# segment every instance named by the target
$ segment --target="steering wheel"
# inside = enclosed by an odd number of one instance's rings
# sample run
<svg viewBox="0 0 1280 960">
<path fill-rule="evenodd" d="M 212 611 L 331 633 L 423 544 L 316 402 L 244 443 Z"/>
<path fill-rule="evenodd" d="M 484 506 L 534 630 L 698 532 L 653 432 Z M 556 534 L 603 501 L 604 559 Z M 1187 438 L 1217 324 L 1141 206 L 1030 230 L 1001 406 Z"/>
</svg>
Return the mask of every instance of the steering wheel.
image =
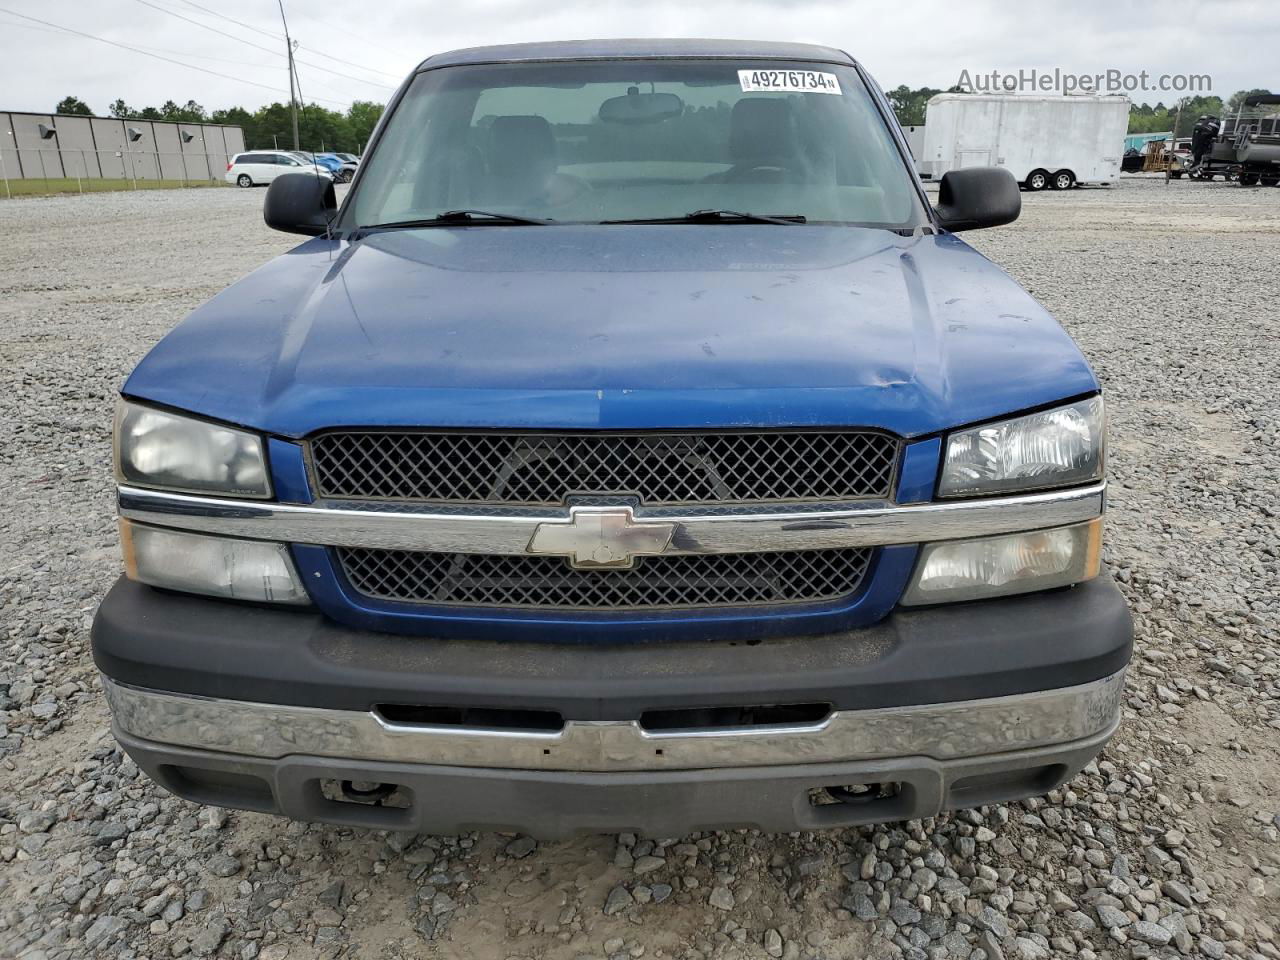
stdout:
<svg viewBox="0 0 1280 960">
<path fill-rule="evenodd" d="M 593 188 L 587 180 L 579 176 L 558 172 L 552 175 L 545 197 L 545 206 L 553 208 L 562 206 L 576 200 L 587 193 L 592 192 Z"/>
<path fill-rule="evenodd" d="M 736 164 L 728 170 L 711 178 L 723 182 L 785 182 L 788 175 L 793 175 L 798 172 L 792 167 L 786 164 L 773 161 L 760 161 Z M 768 171 L 768 177 L 754 176 Z"/>
</svg>

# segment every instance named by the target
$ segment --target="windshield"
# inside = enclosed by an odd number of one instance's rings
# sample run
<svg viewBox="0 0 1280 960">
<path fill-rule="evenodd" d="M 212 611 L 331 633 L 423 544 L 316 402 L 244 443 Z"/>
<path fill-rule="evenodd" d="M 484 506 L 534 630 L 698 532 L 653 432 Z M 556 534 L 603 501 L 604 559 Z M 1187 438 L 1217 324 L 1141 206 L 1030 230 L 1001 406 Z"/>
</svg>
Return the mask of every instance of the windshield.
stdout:
<svg viewBox="0 0 1280 960">
<path fill-rule="evenodd" d="M 725 210 L 819 222 L 910 228 L 928 223 L 906 166 L 857 71 L 844 65 L 752 60 L 643 59 L 466 65 L 425 71 L 415 78 L 363 166 L 361 180 L 344 213 L 344 228 L 428 219 L 463 209 L 572 223 L 680 218 L 696 211 Z"/>
</svg>

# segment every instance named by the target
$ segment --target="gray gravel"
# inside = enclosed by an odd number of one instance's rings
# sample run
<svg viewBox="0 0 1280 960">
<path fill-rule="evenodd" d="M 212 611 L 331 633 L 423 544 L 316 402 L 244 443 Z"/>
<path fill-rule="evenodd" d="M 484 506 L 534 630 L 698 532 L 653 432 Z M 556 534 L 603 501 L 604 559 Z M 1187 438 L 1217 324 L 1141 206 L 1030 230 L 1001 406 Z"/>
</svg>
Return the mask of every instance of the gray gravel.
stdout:
<svg viewBox="0 0 1280 960">
<path fill-rule="evenodd" d="M 147 348 L 196 304 L 291 243 L 261 225 L 261 191 L 210 190 L 35 199 L 0 203 L 0 481 L 7 500 L 0 522 L 0 832 L 0 958 L 181 957 L 298 960 L 321 957 L 632 958 L 994 958 L 1179 956 L 1280 958 L 1280 495 L 1280 324 L 1273 265 L 1280 254 L 1280 191 L 1127 177 L 1115 188 L 1028 195 L 1022 221 L 972 238 L 1046 304 L 1077 337 L 1106 385 L 1112 428 L 1107 559 L 1134 607 L 1139 640 L 1121 736 L 1078 779 L 1044 799 L 861 830 L 773 837 L 740 832 L 651 841 L 623 834 L 547 845 L 512 836 L 429 837 L 356 831 L 203 808 L 164 795 L 114 745 L 88 651 L 87 629 L 95 604 L 119 570 L 109 474 L 109 420 L 115 388 Z"/>
</svg>

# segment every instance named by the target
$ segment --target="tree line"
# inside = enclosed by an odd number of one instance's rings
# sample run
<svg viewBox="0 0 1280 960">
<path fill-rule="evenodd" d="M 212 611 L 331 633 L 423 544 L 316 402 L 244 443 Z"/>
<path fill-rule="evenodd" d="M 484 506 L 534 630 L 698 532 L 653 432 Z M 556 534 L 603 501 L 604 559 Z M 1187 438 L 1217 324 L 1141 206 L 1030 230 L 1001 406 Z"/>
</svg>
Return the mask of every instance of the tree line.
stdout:
<svg viewBox="0 0 1280 960">
<path fill-rule="evenodd" d="M 1224 118 L 1235 114 L 1246 98 L 1256 95 L 1268 95 L 1270 90 L 1256 88 L 1238 91 L 1224 101 L 1221 97 L 1209 96 L 1186 97 L 1168 106 L 1160 102 L 1152 106 L 1145 103 L 1131 106 L 1129 125 L 1129 133 L 1149 133 L 1171 131 L 1178 137 L 1191 136 L 1196 119 L 1206 115 Z"/>
<path fill-rule="evenodd" d="M 292 148 L 292 121 L 288 105 L 275 102 L 251 112 L 239 106 L 210 112 L 192 99 L 182 106 L 171 100 L 158 107 L 147 106 L 136 111 L 119 98 L 108 107 L 111 116 L 120 118 L 238 125 L 244 130 L 246 149 Z M 311 102 L 299 108 L 299 143 L 302 149 L 361 153 L 385 106 L 372 101 L 355 101 L 345 113 L 331 110 Z M 1189 136 L 1197 118 L 1203 115 L 1226 116 L 1233 114 L 1248 96 L 1270 93 L 1265 89 L 1239 90 L 1225 101 L 1215 96 L 1185 97 L 1171 105 L 1138 103 L 1131 105 L 1128 133 L 1148 133 L 1172 130 L 1177 121 L 1176 136 Z M 942 92 L 963 93 L 959 86 L 946 89 L 924 87 L 913 89 L 903 85 L 885 93 L 902 126 L 924 125 L 928 100 Z M 54 112 L 65 114 L 92 115 L 92 111 L 84 101 L 72 96 L 59 101 Z"/>
<path fill-rule="evenodd" d="M 158 107 L 151 106 L 135 109 L 120 98 L 108 106 L 108 114 L 115 118 L 237 125 L 244 131 L 246 149 L 293 148 L 292 119 L 289 105 L 278 102 L 263 106 L 251 112 L 241 106 L 209 111 L 192 99 L 181 105 L 170 99 Z M 382 103 L 356 100 L 345 113 L 311 103 L 300 106 L 298 113 L 299 145 L 303 150 L 361 153 L 384 109 Z M 69 95 L 55 106 L 55 113 L 90 116 L 94 112 L 82 99 Z"/>
</svg>

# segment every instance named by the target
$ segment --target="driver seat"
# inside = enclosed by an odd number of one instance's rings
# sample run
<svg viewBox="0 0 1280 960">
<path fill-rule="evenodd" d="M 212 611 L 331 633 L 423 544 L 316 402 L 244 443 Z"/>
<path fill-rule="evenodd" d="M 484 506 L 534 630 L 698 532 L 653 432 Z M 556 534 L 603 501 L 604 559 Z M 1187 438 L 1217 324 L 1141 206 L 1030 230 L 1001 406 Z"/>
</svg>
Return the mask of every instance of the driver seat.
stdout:
<svg viewBox="0 0 1280 960">
<path fill-rule="evenodd" d="M 730 117 L 729 152 L 733 165 L 730 169 L 707 179 L 723 182 L 758 183 L 779 183 L 794 177 L 800 157 L 797 152 L 798 137 L 790 99 L 773 97 L 743 97 L 734 104 Z"/>
<path fill-rule="evenodd" d="M 534 203 L 544 199 L 550 190 L 558 165 L 556 143 L 550 123 L 541 115 L 506 115 L 493 118 L 489 133 L 487 164 L 489 176 L 488 192 L 495 202 L 507 204 Z"/>
</svg>

